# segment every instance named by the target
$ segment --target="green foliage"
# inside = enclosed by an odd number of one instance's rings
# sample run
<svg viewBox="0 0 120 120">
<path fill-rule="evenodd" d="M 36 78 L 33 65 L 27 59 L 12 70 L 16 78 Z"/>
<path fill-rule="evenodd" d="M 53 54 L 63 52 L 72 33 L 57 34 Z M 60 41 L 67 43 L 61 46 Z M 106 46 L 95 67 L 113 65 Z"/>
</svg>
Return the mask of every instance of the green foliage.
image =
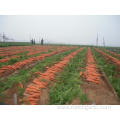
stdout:
<svg viewBox="0 0 120 120">
<path fill-rule="evenodd" d="M 13 64 L 19 61 L 18 60 L 17 58 L 14 58 L 10 59 L 11 60 L 7 63 L 9 64 Z"/>
<path fill-rule="evenodd" d="M 4 83 L 0 78 L 0 93 L 1 95 L 4 90 Z"/>
<path fill-rule="evenodd" d="M 18 58 L 14 58 L 10 59 L 10 61 L 2 63 L 0 63 L 0 68 L 5 65 L 8 66 L 6 65 L 11 65 L 17 63 L 15 62 L 19 62 L 22 61 L 31 57 L 40 56 L 42 54 L 47 53 L 45 52 L 41 52 L 41 53 L 29 56 L 27 56 L 28 51 L 26 51 L 23 53 L 15 54 L 21 56 Z"/>
<path fill-rule="evenodd" d="M 120 57 L 117 56 L 112 54 L 112 53 L 109 52 L 103 49 L 101 49 L 101 50 L 110 55 L 118 59 L 120 59 Z M 109 49 L 107 49 L 111 51 L 113 50 Z M 116 53 L 118 52 L 112 51 Z"/>
<path fill-rule="evenodd" d="M 108 78 L 109 78 L 110 82 L 114 88 L 120 98 L 120 78 L 115 76 L 116 71 L 119 76 L 120 76 L 120 72 L 117 72 L 117 66 L 113 64 L 112 64 L 104 59 L 105 58 L 101 57 L 100 53 L 99 55 L 93 48 L 93 53 L 95 57 L 97 62 L 98 62 L 98 67 L 102 68 L 102 69 L 105 73 Z"/>
<path fill-rule="evenodd" d="M 21 69 L 19 72 L 19 73 L 13 75 L 7 78 L 6 77 L 6 82 L 2 83 L 0 83 L 0 91 L 4 91 L 5 89 L 12 88 L 14 85 L 19 83 L 20 82 L 24 84 L 24 83 L 29 82 L 29 81 L 32 77 L 35 71 L 36 72 L 40 72 L 40 71 L 42 72 L 46 70 L 46 67 L 51 66 L 56 62 L 60 61 L 61 59 L 72 52 L 76 50 L 76 49 L 68 51 L 67 51 L 63 53 L 58 54 L 50 57 L 48 57 L 43 61 L 38 61 L 36 65 L 31 69 Z M 20 96 L 22 93 L 24 92 L 20 92 Z"/>
<path fill-rule="evenodd" d="M 2 55 L 1 57 L 0 55 L 0 59 L 3 59 Z"/>
<path fill-rule="evenodd" d="M 21 98 L 23 96 L 25 89 L 26 88 L 18 88 L 18 94 Z"/>
<path fill-rule="evenodd" d="M 4 47 L 13 46 L 27 46 L 32 44 L 29 42 L 0 42 L 0 47 Z"/>
<path fill-rule="evenodd" d="M 80 98 L 81 104 L 84 104 L 87 100 L 87 96 L 86 98 L 84 94 L 83 94 L 81 89 L 80 86 L 82 83 L 79 73 L 80 73 L 80 68 L 85 67 L 84 60 L 85 62 L 85 55 L 86 49 L 85 49 L 79 53 L 76 57 L 72 59 L 64 69 L 63 71 L 59 73 L 56 77 L 56 83 L 51 87 L 50 92 L 50 104 L 57 104 L 55 105 L 70 103 L 74 100 L 72 99 L 74 99 L 78 97 Z"/>
</svg>

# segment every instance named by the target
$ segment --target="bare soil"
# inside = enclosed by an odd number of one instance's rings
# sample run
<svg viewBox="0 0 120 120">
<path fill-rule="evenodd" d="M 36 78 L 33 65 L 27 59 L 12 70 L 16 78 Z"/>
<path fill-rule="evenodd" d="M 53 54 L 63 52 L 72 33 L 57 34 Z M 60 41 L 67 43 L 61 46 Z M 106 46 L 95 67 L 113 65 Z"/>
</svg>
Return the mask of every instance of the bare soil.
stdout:
<svg viewBox="0 0 120 120">
<path fill-rule="evenodd" d="M 49 88 L 44 88 L 46 89 L 42 89 L 41 92 L 40 98 L 39 105 L 48 105 L 49 103 L 50 98 L 49 97 Z"/>
<path fill-rule="evenodd" d="M 16 94 L 17 96 L 17 102 L 19 105 L 19 101 L 17 93 L 18 93 L 18 90 L 17 85 L 12 88 L 14 89 L 7 89 L 5 92 L 5 94 L 6 96 L 2 98 L 0 98 L 2 102 L 3 101 L 5 104 L 10 105 L 14 105 L 14 94 Z"/>
<path fill-rule="evenodd" d="M 80 105 L 80 98 L 77 98 L 73 100 L 71 104 L 72 105 Z"/>
<path fill-rule="evenodd" d="M 116 97 L 114 93 L 110 90 L 107 84 L 101 79 L 101 83 L 99 84 L 98 84 L 91 82 L 84 81 L 81 87 L 82 87 L 82 90 L 85 95 L 86 93 L 86 95 L 89 100 L 89 102 L 87 104 L 91 105 L 89 104 L 104 105 L 120 105 L 120 101 L 119 101 L 118 97 Z"/>
</svg>

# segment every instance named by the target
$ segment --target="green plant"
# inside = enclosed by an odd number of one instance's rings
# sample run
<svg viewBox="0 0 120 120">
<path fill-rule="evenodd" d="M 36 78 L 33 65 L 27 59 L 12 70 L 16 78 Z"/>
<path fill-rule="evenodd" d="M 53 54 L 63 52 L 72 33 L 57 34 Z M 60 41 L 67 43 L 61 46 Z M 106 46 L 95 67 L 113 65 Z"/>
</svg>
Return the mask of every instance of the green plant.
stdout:
<svg viewBox="0 0 120 120">
<path fill-rule="evenodd" d="M 83 104 L 87 101 L 87 96 L 86 98 L 84 94 L 83 94 L 81 89 L 80 86 L 82 83 L 82 81 L 79 74 L 80 73 L 80 69 L 78 68 L 82 68 L 85 67 L 84 60 L 85 62 L 85 57 L 86 49 L 85 49 L 79 53 L 78 54 L 75 58 L 72 59 L 64 69 L 63 71 L 59 73 L 56 77 L 56 82 L 50 89 L 50 104 L 55 104 L 59 105 L 60 104 L 64 104 L 68 103 L 70 104 L 75 98 L 79 97 L 82 105 Z"/>
<path fill-rule="evenodd" d="M 11 59 L 10 60 L 8 63 L 10 64 L 13 64 L 19 61 L 18 60 L 17 58 L 13 58 Z"/>
<path fill-rule="evenodd" d="M 120 76 L 120 72 L 117 71 L 117 66 L 113 64 L 112 64 L 109 62 L 104 59 L 106 58 L 104 58 L 93 49 L 93 54 L 98 64 L 98 67 L 102 68 L 103 72 L 105 72 L 105 73 L 108 78 L 110 82 L 114 88 L 119 97 L 120 97 L 120 78 L 115 75 L 115 74 L 119 74 L 117 75 Z"/>
<path fill-rule="evenodd" d="M 29 82 L 29 81 L 33 76 L 34 72 L 42 72 L 46 70 L 46 67 L 49 67 L 53 65 L 54 63 L 59 61 L 64 57 L 72 52 L 76 50 L 77 49 L 72 49 L 74 50 L 67 51 L 50 57 L 48 57 L 43 61 L 38 61 L 36 65 L 32 68 L 30 69 L 21 69 L 19 72 L 19 73 L 13 75 L 7 78 L 6 77 L 6 82 L 0 84 L 3 84 L 3 86 L 0 86 L 0 90 L 1 88 L 3 92 L 5 89 L 12 88 L 14 85 L 19 83 L 20 82 L 24 84 L 24 83 Z"/>
<path fill-rule="evenodd" d="M 18 88 L 18 96 L 23 97 L 23 96 L 25 89 L 26 88 Z"/>
<path fill-rule="evenodd" d="M 4 57 L 0 56 L 0 60 L 1 59 Z"/>
</svg>

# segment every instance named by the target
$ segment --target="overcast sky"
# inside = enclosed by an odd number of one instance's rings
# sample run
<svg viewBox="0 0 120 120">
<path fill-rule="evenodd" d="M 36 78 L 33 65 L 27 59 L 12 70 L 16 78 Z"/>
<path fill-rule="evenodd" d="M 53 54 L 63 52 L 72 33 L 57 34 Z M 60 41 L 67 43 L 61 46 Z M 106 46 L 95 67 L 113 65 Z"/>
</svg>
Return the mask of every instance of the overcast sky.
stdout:
<svg viewBox="0 0 120 120">
<path fill-rule="evenodd" d="M 75 16 L 76 15 L 70 16 L 25 16 L 27 15 L 23 16 L 18 15 L 14 16 L 2 16 L 1 14 L 0 19 L 0 33 L 4 33 L 11 38 L 13 38 L 17 41 L 28 41 L 31 39 L 30 38 L 34 37 L 36 40 L 37 41 L 43 37 L 44 38 L 46 42 L 56 43 L 60 43 L 79 44 L 95 45 L 96 43 L 97 32 L 98 32 L 99 40 L 99 45 L 102 45 L 103 41 L 103 36 L 104 36 L 106 44 L 106 45 L 111 46 L 120 46 L 120 16 L 96 16 L 98 15 L 90 16 L 81 16 L 83 15 Z"/>
</svg>

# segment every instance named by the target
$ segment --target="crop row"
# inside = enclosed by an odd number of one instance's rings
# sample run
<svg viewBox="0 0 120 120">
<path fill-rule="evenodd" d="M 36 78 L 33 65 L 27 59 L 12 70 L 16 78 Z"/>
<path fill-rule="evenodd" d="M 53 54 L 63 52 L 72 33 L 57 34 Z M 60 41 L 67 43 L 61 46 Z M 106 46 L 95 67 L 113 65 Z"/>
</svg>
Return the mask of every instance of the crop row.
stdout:
<svg viewBox="0 0 120 120">
<path fill-rule="evenodd" d="M 24 94 L 26 98 L 30 103 L 31 104 L 38 104 L 40 95 L 41 94 L 41 90 L 42 88 L 46 88 L 50 80 L 51 81 L 56 81 L 55 79 L 55 75 L 56 73 L 61 71 L 63 68 L 64 67 L 67 65 L 70 60 L 71 59 L 75 56 L 82 50 L 84 49 L 82 48 L 80 48 L 80 49 L 76 51 L 65 57 L 64 58 L 63 60 L 58 63 L 55 64 L 51 67 L 47 69 L 48 70 L 43 73 L 39 73 L 39 72 L 36 74 L 40 74 L 40 77 L 37 78 L 33 80 L 32 84 L 28 85 L 28 86 L 25 91 L 25 94 Z"/>
<path fill-rule="evenodd" d="M 118 68 L 120 68 L 119 64 L 119 60 L 111 56 L 106 53 L 105 53 L 102 51 L 98 49 L 94 49 L 97 51 L 94 51 L 94 54 L 98 63 L 98 64 L 102 69 L 104 71 L 110 82 L 114 88 L 118 96 L 120 97 L 120 73 Z M 111 63 L 112 60 L 112 65 Z"/>
<path fill-rule="evenodd" d="M 120 60 L 119 60 L 116 58 L 112 56 L 111 56 L 108 54 L 104 52 L 97 48 L 95 48 L 96 51 L 106 58 L 107 61 L 112 61 L 118 68 L 119 70 L 120 68 Z"/>
<path fill-rule="evenodd" d="M 111 54 L 120 58 L 120 54 L 118 54 L 115 52 L 105 49 L 104 50 Z"/>
<path fill-rule="evenodd" d="M 87 58 L 87 62 L 86 71 L 84 73 L 85 79 L 90 82 L 94 82 L 99 84 L 101 80 L 101 77 L 97 70 L 97 69 L 92 53 L 91 48 L 88 48 Z"/>
<path fill-rule="evenodd" d="M 13 73 L 14 71 L 23 67 L 26 65 L 28 65 L 36 61 L 45 59 L 46 57 L 51 56 L 57 54 L 61 52 L 63 52 L 67 50 L 73 49 L 73 47 L 69 48 L 63 48 L 56 51 L 54 51 L 50 53 L 42 54 L 41 56 L 33 57 L 23 61 L 19 62 L 16 63 L 12 65 L 4 66 L 0 69 L 0 76 L 4 76 L 2 75 Z"/>
<path fill-rule="evenodd" d="M 14 91 L 18 96 L 18 101 L 21 101 L 20 99 L 22 99 L 24 91 L 26 87 L 26 85 L 30 83 L 36 76 L 34 73 L 39 72 L 43 72 L 54 64 L 58 62 L 64 58 L 66 56 L 74 51 L 78 49 L 79 48 L 76 48 L 74 49 L 63 52 L 57 54 L 46 58 L 42 61 L 37 61 L 31 66 L 24 68 L 23 68 L 16 72 L 18 73 L 13 74 L 6 78 L 1 78 L 0 81 L 0 97 L 1 95 L 0 99 L 3 98 L 2 101 L 3 101 L 8 104 L 14 104 L 13 100 L 10 101 L 12 102 L 8 102 L 7 99 L 9 99 L 9 100 L 13 98 L 13 93 L 9 92 L 12 94 L 6 94 L 6 91 Z M 22 89 L 21 87 L 21 83 L 23 87 Z M 18 86 L 17 88 L 16 90 L 16 86 Z M 17 103 L 20 104 L 19 102 Z"/>
<path fill-rule="evenodd" d="M 12 55 L 8 57 L 6 57 L 2 59 L 0 59 L 0 61 L 1 63 L 5 63 L 13 59 L 18 58 L 23 58 L 25 55 L 25 58 L 36 56 L 40 54 L 41 53 L 50 52 L 48 51 L 53 51 L 56 49 L 54 48 L 50 47 L 46 47 L 43 49 L 42 47 L 38 49 L 35 48 L 34 50 L 27 50 L 30 52 L 25 51 L 22 53 L 21 51 L 19 55 Z M 55 48 L 57 49 L 59 48 Z M 16 61 L 17 61 L 17 60 L 16 59 Z M 3 65 L 4 65 L 5 64 L 3 64 Z"/>
<path fill-rule="evenodd" d="M 26 46 L 28 47 L 24 46 L 26 47 L 20 46 L 22 47 L 9 47 L 5 49 L 5 47 L 1 52 L 0 50 L 0 55 L 1 57 L 12 56 L 14 55 L 23 53 L 27 51 L 28 53 L 27 52 L 28 57 L 30 55 L 38 54 L 37 53 L 41 52 L 45 51 L 44 52 L 49 50 L 50 49 L 52 50 L 57 47 L 49 46 Z"/>
<path fill-rule="evenodd" d="M 84 49 L 80 52 L 72 59 L 68 62 L 68 64 L 64 67 L 62 71 L 56 74 L 55 79 L 56 80 L 55 84 L 54 84 L 48 88 L 50 89 L 49 91 L 49 95 L 50 99 L 48 103 L 47 104 L 57 105 L 72 104 L 76 105 L 80 104 L 84 104 L 88 101 L 87 97 L 83 92 L 81 86 L 83 83 L 82 78 L 83 74 L 81 77 L 80 73 L 85 71 L 85 68 L 86 64 L 85 64 L 87 48 Z M 47 103 L 42 103 L 45 104 Z"/>
</svg>

